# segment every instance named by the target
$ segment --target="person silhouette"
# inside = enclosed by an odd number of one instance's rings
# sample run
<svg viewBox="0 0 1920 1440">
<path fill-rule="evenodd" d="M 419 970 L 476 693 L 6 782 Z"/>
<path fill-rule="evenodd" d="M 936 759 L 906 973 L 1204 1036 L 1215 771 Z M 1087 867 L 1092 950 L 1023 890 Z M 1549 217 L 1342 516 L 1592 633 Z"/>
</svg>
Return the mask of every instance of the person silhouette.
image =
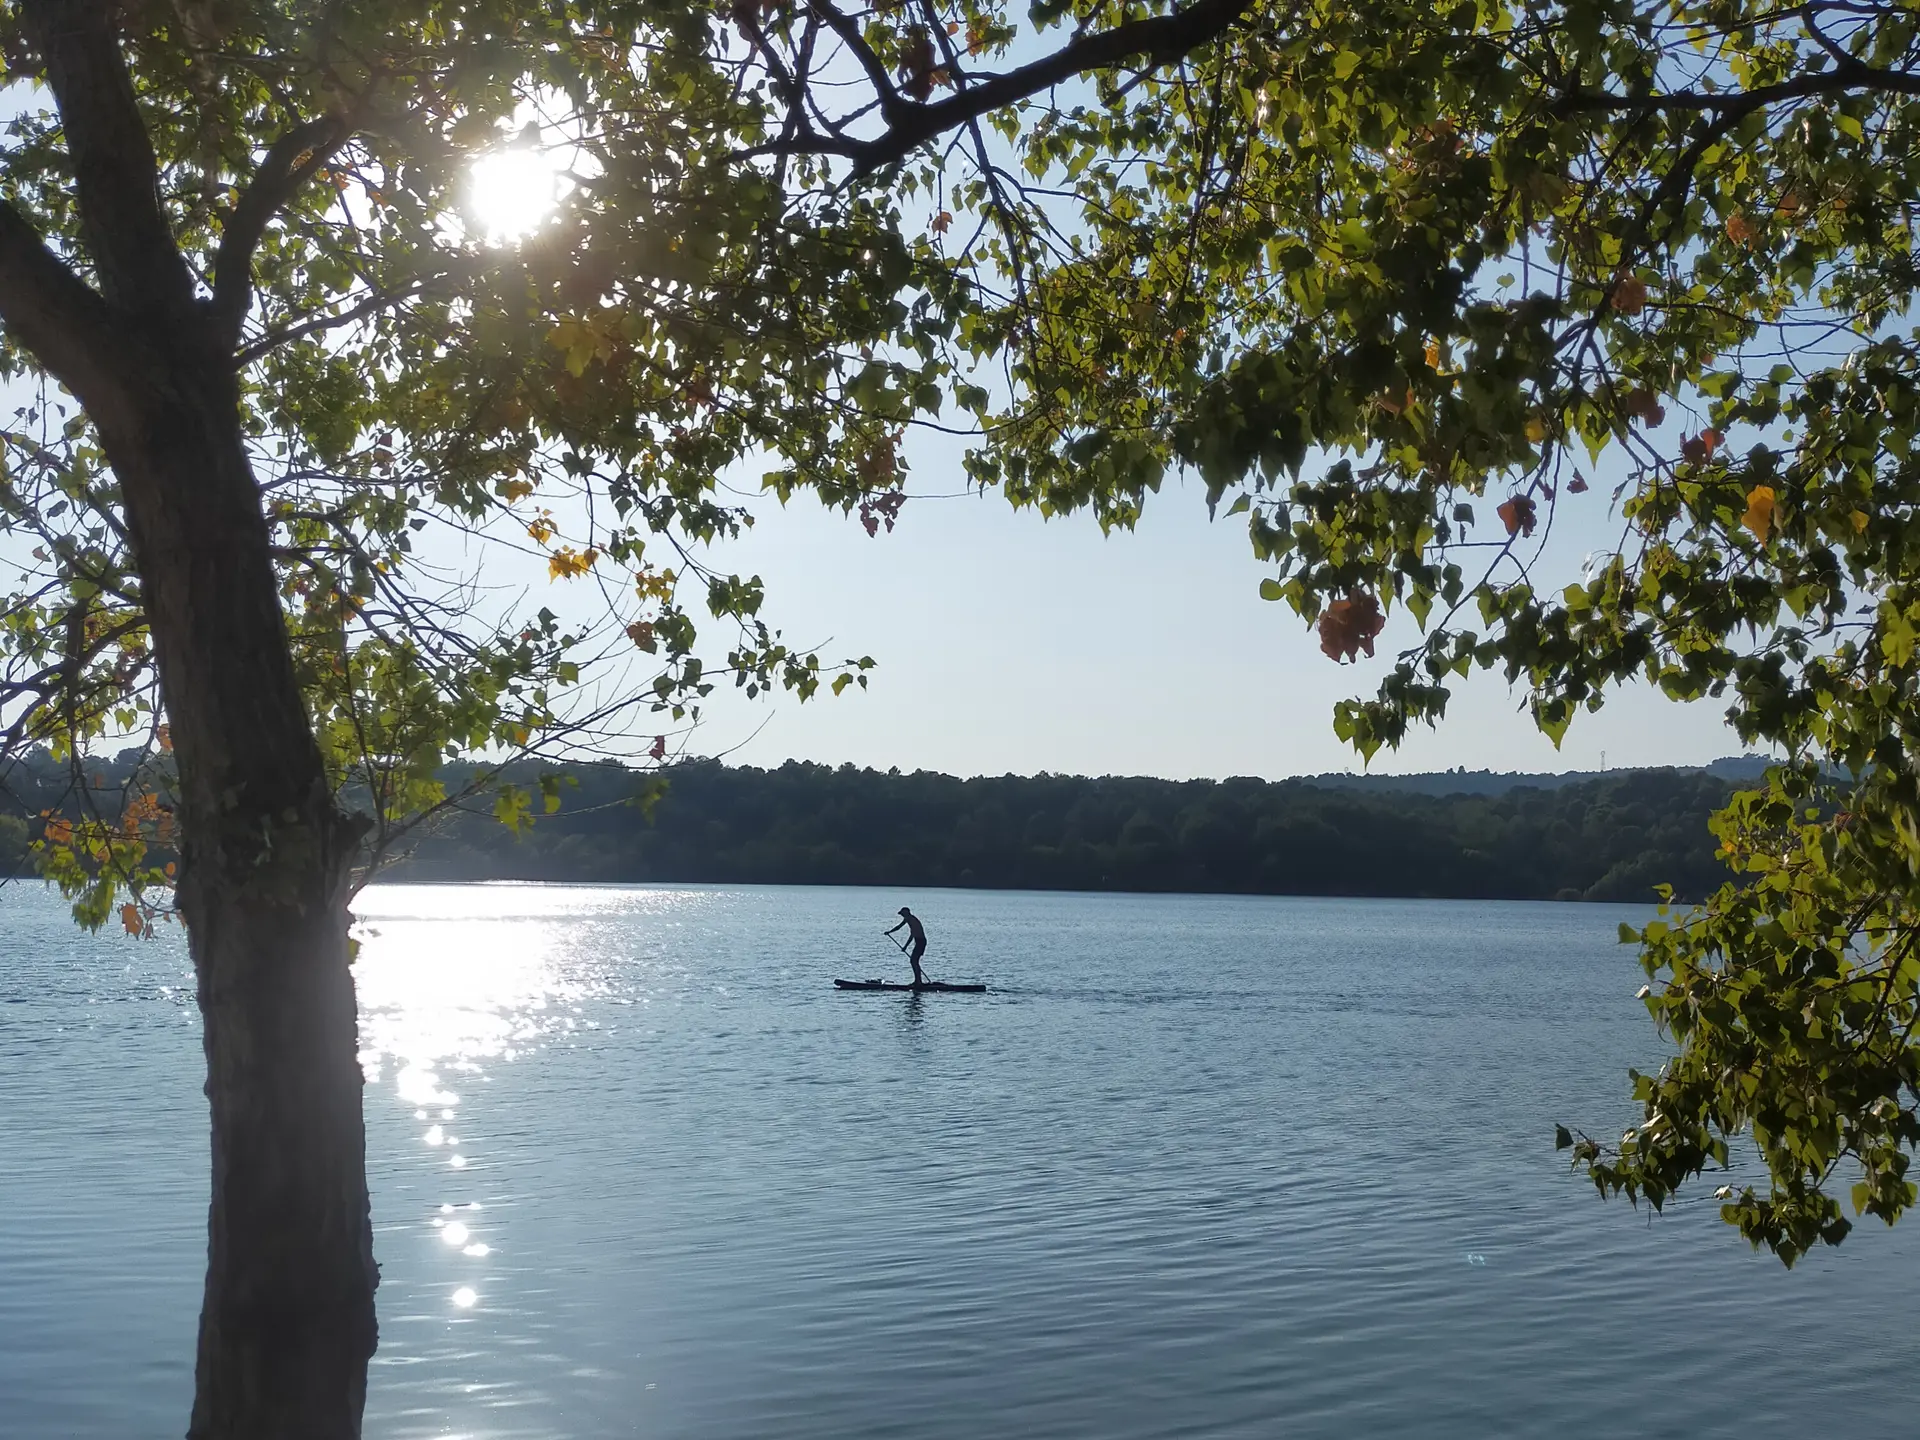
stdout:
<svg viewBox="0 0 1920 1440">
<path fill-rule="evenodd" d="M 905 905 L 898 910 L 901 920 L 885 932 L 890 937 L 903 927 L 908 929 L 910 945 L 908 956 L 912 968 L 916 987 L 928 983 L 921 967 L 920 961 L 926 950 L 928 942 L 923 924 Z"/>
</svg>

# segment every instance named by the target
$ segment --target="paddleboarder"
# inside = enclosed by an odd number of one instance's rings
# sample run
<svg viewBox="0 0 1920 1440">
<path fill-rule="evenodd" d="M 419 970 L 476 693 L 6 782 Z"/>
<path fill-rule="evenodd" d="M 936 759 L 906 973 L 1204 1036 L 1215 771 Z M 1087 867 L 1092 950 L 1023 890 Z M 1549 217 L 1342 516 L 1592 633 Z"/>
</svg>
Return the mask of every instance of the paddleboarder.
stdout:
<svg viewBox="0 0 1920 1440">
<path fill-rule="evenodd" d="M 915 985 L 927 984 L 920 962 L 927 948 L 927 938 L 923 923 L 905 905 L 898 912 L 902 919 L 884 933 L 891 937 L 904 926 L 908 930 L 910 945 L 908 956 L 913 972 Z"/>
</svg>

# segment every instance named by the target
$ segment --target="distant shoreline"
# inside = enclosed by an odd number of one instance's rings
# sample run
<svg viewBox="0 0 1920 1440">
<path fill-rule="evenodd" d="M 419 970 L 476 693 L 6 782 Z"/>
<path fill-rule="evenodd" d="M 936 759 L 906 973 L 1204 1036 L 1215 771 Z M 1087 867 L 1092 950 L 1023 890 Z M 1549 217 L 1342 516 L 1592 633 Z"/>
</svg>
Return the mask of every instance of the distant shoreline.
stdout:
<svg viewBox="0 0 1920 1440">
<path fill-rule="evenodd" d="M 1701 899 L 1729 879 L 1706 821 L 1740 785 L 1759 778 L 1767 761 L 1746 756 L 1699 769 L 1626 770 L 1594 776 L 1454 771 L 1412 775 L 1327 775 L 1276 781 L 1039 775 L 970 778 L 791 762 L 771 770 L 694 760 L 649 773 L 606 762 L 568 767 L 556 814 L 538 814 L 520 835 L 492 818 L 490 801 L 447 815 L 381 874 L 392 881 L 592 884 L 815 885 L 1008 891 L 1483 900 L 1652 901 L 1656 884 L 1671 884 L 1680 899 Z M 13 814 L 0 810 L 0 873 L 23 868 L 39 814 L 73 809 L 67 768 L 22 764 L 7 777 Z M 512 767 L 507 778 L 531 790 L 550 767 Z M 102 761 L 95 783 L 117 800 L 117 765 Z M 471 779 L 470 768 L 450 767 L 444 780 L 455 791 Z M 663 780 L 667 787 L 649 809 L 639 801 Z"/>
<path fill-rule="evenodd" d="M 644 779 L 614 766 L 580 769 L 558 815 L 539 818 L 521 838 L 483 816 L 461 816 L 420 842 L 392 879 L 864 886 L 1060 892 L 1650 902 L 1657 884 L 1671 884 L 1682 899 L 1702 898 L 1730 879 L 1705 822 L 1738 785 L 1708 771 L 1629 771 L 1552 785 L 1509 784 L 1497 793 L 1423 793 L 1412 785 L 1495 784 L 1491 776 L 1378 777 L 1371 785 L 1312 780 L 1172 781 L 1114 777 L 951 777 L 793 763 L 771 770 L 696 762 L 667 770 L 668 789 L 649 820 L 624 800 Z"/>
</svg>

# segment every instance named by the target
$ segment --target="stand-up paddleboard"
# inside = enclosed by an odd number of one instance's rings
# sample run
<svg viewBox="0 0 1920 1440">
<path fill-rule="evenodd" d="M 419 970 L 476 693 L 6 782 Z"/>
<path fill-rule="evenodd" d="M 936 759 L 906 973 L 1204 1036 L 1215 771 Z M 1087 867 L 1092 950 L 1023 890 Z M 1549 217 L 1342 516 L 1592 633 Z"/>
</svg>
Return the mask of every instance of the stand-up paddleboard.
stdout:
<svg viewBox="0 0 1920 1440">
<path fill-rule="evenodd" d="M 876 979 L 859 981 L 835 978 L 834 983 L 837 989 L 861 991 L 940 992 L 985 993 L 988 987 L 984 984 L 951 983 L 930 981 L 918 984 L 888 982 Z"/>
</svg>

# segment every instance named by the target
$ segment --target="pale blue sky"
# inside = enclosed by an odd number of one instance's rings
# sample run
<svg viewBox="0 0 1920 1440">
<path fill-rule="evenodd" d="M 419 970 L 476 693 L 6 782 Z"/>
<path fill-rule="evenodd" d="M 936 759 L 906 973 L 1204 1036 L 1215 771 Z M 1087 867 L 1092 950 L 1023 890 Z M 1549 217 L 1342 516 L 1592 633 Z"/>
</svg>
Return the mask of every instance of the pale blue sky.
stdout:
<svg viewBox="0 0 1920 1440">
<path fill-rule="evenodd" d="M 730 569 L 765 577 L 769 612 L 792 640 L 834 654 L 870 654 L 880 663 L 867 691 L 801 704 L 715 703 L 691 748 L 705 754 L 739 744 L 736 761 L 771 766 L 789 758 L 969 774 L 1052 772 L 1272 777 L 1358 768 L 1357 758 L 1332 735 L 1331 706 L 1341 695 L 1370 692 L 1406 620 L 1388 630 L 1379 663 L 1337 667 L 1291 611 L 1256 594 L 1264 569 L 1253 559 L 1239 518 L 1209 523 L 1199 486 L 1187 483 L 1151 500 L 1139 532 L 1103 537 L 1088 516 L 1041 521 L 1035 512 L 1013 512 L 999 496 L 910 500 L 895 532 L 870 540 L 857 523 L 800 500 L 783 512 L 767 501 L 752 536 L 712 557 Z M 1714 705 L 1675 706 L 1642 688 L 1575 722 L 1560 752 L 1534 730 L 1497 674 L 1470 680 L 1445 725 L 1376 760 L 1374 770 L 1491 769 L 1567 770 L 1636 765 L 1699 764 L 1741 749 Z M 1545 559 L 1562 585 L 1605 531 L 1606 489 L 1596 484 Z M 935 464 L 914 475 L 914 492 L 958 489 Z"/>
</svg>

